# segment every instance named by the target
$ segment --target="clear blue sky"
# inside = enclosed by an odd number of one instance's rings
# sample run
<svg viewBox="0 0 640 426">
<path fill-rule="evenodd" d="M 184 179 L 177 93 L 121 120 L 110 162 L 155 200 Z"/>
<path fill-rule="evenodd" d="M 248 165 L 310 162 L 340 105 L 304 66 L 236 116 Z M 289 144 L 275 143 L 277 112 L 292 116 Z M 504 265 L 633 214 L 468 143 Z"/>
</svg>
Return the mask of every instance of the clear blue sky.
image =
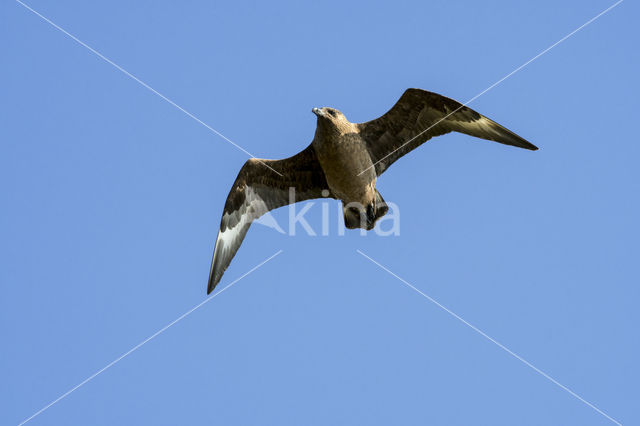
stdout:
<svg viewBox="0 0 640 426">
<path fill-rule="evenodd" d="M 256 224 L 220 284 L 224 286 L 282 248 L 282 254 L 31 421 L 33 425 L 193 424 L 198 425 L 389 425 L 601 425 L 614 424 L 355 252 L 360 249 L 623 424 L 639 424 L 639 290 L 640 144 L 638 140 L 638 4 L 628 0 L 472 103 L 474 107 L 542 148 L 534 153 L 455 134 L 435 139 L 395 164 L 377 183 L 381 194 L 401 207 L 401 235 L 390 239 L 372 235 L 288 236 Z M 0 203 L 0 284 L 0 424 L 19 423 L 204 299 L 211 255 L 225 197 L 246 155 L 15 2 L 0 3 Z M 226 2 L 32 1 L 28 4 L 258 157 L 281 158 L 296 153 L 311 141 L 315 128 L 314 105 L 339 107 L 352 121 L 365 121 L 383 114 L 408 87 L 418 87 L 466 101 L 609 6 L 613 1 L 382 2 L 378 4 L 325 2 L 259 2 L 243 5 Z M 320 204 L 314 204 L 308 217 L 311 225 L 320 226 Z M 273 215 L 286 224 L 286 209 Z"/>
</svg>

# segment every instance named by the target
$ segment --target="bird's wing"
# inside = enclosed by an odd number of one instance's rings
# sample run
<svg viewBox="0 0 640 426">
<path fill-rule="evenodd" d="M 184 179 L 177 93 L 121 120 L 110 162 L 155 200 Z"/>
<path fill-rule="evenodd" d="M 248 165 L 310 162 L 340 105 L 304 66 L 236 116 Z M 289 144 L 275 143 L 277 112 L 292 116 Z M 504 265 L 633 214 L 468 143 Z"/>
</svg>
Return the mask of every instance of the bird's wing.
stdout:
<svg viewBox="0 0 640 426">
<path fill-rule="evenodd" d="M 249 159 L 242 167 L 227 197 L 215 246 L 211 266 L 207 292 L 211 293 L 221 278 L 241 244 L 252 222 L 268 211 L 290 204 L 290 188 L 295 197 L 291 201 L 296 202 L 314 198 L 321 198 L 323 190 L 328 189 L 324 173 L 318 162 L 314 149 L 310 144 L 306 149 L 287 159 L 277 160 Z"/>
<path fill-rule="evenodd" d="M 537 147 L 497 123 L 456 101 L 438 94 L 418 89 L 408 89 L 388 112 L 375 120 L 359 124 L 360 134 L 366 142 L 372 160 L 375 165 L 377 175 L 381 175 L 392 163 L 433 137 L 455 131 L 509 145 L 536 151 Z"/>
</svg>

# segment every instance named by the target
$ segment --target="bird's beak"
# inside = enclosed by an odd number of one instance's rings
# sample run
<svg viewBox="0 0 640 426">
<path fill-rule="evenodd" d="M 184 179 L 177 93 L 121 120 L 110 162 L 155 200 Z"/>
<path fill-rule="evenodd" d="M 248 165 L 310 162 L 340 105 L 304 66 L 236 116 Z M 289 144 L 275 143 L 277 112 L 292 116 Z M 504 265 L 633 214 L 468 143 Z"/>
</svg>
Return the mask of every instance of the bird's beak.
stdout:
<svg viewBox="0 0 640 426">
<path fill-rule="evenodd" d="M 313 108 L 312 111 L 313 113 L 319 117 L 320 117 L 324 116 L 324 112 L 321 109 L 317 108 Z"/>
</svg>

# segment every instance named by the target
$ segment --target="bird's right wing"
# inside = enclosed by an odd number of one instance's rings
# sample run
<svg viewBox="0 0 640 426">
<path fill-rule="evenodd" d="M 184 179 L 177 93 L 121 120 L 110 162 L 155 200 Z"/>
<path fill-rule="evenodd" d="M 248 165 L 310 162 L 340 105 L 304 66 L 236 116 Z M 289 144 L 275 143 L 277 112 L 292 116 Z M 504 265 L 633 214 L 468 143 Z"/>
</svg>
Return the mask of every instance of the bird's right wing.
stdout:
<svg viewBox="0 0 640 426">
<path fill-rule="evenodd" d="M 207 293 L 211 293 L 221 278 L 240 246 L 252 222 L 268 211 L 290 204 L 290 190 L 295 196 L 293 202 L 322 197 L 322 191 L 328 189 L 324 173 L 318 161 L 313 146 L 309 145 L 306 149 L 289 158 L 280 160 L 249 159 L 241 169 L 227 197 L 215 246 L 211 266 Z"/>
<path fill-rule="evenodd" d="M 359 124 L 360 134 L 366 142 L 378 176 L 382 174 L 392 163 L 433 137 L 455 131 L 477 137 L 531 150 L 537 150 L 537 147 L 499 124 L 456 101 L 438 94 L 418 89 L 407 89 L 393 107 L 384 115 L 374 120 Z"/>
</svg>

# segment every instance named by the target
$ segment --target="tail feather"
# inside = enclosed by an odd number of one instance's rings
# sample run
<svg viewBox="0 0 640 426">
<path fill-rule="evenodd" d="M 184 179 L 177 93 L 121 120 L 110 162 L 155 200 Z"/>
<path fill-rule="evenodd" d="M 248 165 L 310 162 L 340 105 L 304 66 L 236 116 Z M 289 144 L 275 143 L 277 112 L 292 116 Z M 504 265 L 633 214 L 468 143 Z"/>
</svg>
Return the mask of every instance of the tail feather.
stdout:
<svg viewBox="0 0 640 426">
<path fill-rule="evenodd" d="M 377 189 L 376 190 L 376 203 L 375 220 L 376 222 L 388 212 L 388 207 L 385 201 Z"/>
</svg>

